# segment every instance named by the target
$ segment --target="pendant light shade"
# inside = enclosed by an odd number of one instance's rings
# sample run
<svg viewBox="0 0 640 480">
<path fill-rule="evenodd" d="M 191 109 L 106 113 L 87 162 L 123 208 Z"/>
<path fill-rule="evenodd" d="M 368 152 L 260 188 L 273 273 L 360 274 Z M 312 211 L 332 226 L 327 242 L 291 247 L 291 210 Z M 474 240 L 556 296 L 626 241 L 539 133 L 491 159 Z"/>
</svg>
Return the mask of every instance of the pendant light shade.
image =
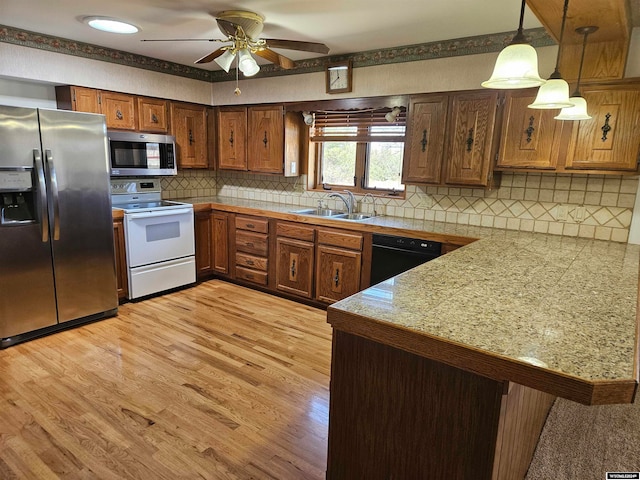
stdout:
<svg viewBox="0 0 640 480">
<path fill-rule="evenodd" d="M 541 86 L 533 103 L 528 106 L 529 108 L 540 109 L 555 109 L 559 108 L 572 107 L 573 103 L 569 99 L 569 85 L 562 77 L 559 71 L 560 56 L 562 47 L 562 43 L 568 8 L 569 0 L 565 0 L 563 10 L 563 14 L 555 69 L 547 82 Z"/>
<path fill-rule="evenodd" d="M 571 121 L 587 120 L 591 118 L 588 113 L 586 100 L 582 97 L 579 90 L 586 47 L 587 39 L 588 35 L 598 30 L 599 27 L 595 26 L 586 26 L 575 29 L 576 33 L 580 34 L 584 36 L 582 50 L 581 59 L 576 87 L 576 89 L 569 100 L 575 105 L 572 107 L 562 109 L 559 115 L 553 118 L 559 120 L 573 120 Z"/>
<path fill-rule="evenodd" d="M 569 98 L 569 86 L 567 82 L 561 78 L 550 78 L 545 84 L 541 86 L 534 102 L 527 107 L 537 109 L 555 109 L 568 107 L 572 107 L 573 105 Z"/>
<path fill-rule="evenodd" d="M 587 109 L 587 105 L 586 100 L 582 97 L 571 97 L 570 100 L 574 105 L 571 107 L 566 107 L 561 110 L 560 114 L 554 117 L 554 119 L 561 120 L 587 120 L 593 118 L 588 115 Z"/>
<path fill-rule="evenodd" d="M 536 51 L 527 41 L 523 33 L 523 22 L 525 7 L 525 0 L 522 0 L 519 27 L 517 33 L 512 40 L 510 44 L 501 51 L 496 61 L 493 73 L 490 79 L 481 83 L 482 87 L 496 89 L 507 89 L 526 88 L 540 86 L 546 82 L 538 75 L 538 60 Z"/>
<path fill-rule="evenodd" d="M 497 59 L 491 79 L 481 83 L 484 88 L 503 89 L 526 88 L 540 86 L 546 82 L 538 75 L 538 60 L 536 51 L 531 45 L 524 43 L 519 44 L 511 44 L 502 50 Z"/>
</svg>

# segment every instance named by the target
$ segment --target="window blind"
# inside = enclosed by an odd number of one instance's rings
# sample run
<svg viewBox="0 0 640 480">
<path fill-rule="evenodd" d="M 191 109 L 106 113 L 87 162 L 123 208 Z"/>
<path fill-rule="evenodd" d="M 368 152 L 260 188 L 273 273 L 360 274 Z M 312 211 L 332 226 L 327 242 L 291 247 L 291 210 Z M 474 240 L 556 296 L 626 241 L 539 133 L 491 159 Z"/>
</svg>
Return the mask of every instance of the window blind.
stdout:
<svg viewBox="0 0 640 480">
<path fill-rule="evenodd" d="M 354 111 L 314 112 L 315 120 L 310 132 L 310 139 L 315 142 L 339 141 L 360 142 L 403 142 L 405 138 L 406 116 L 406 110 L 402 109 L 395 122 L 389 122 L 385 119 L 385 115 L 390 112 L 390 108 L 374 110 Z"/>
</svg>

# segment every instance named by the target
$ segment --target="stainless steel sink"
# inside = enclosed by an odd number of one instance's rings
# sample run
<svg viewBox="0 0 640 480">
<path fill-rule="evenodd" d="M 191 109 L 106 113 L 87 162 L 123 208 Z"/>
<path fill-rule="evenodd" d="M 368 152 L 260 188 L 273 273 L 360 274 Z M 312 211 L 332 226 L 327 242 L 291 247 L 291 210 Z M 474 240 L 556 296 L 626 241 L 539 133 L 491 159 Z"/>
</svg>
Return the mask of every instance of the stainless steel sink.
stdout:
<svg viewBox="0 0 640 480">
<path fill-rule="evenodd" d="M 345 212 L 336 210 L 328 209 L 308 208 L 310 209 L 293 210 L 289 212 L 291 213 L 307 215 L 311 215 L 327 217 L 335 217 L 341 215 L 349 215 Z"/>
<path fill-rule="evenodd" d="M 372 216 L 372 215 L 361 213 L 350 213 L 352 214 L 344 213 L 346 214 L 337 215 L 332 218 L 347 220 L 355 220 L 353 221 L 365 220 L 373 217 Z"/>
</svg>

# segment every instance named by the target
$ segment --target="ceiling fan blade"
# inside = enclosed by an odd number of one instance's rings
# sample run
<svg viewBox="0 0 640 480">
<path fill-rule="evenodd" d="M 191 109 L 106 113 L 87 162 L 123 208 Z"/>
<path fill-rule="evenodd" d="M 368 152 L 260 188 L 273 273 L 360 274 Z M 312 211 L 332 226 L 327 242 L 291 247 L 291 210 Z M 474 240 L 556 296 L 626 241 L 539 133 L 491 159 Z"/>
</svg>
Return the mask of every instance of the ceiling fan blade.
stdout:
<svg viewBox="0 0 640 480">
<path fill-rule="evenodd" d="M 309 42 L 289 40 L 275 39 L 263 39 L 266 41 L 268 48 L 278 48 L 311 52 L 323 54 L 329 53 L 329 49 L 324 43 Z"/>
<path fill-rule="evenodd" d="M 267 48 L 256 51 L 255 54 L 285 69 L 291 69 L 295 67 L 295 62 L 289 58 L 279 54 L 276 52 Z"/>
<path fill-rule="evenodd" d="M 227 42 L 227 39 L 215 39 L 193 38 L 188 39 L 186 38 L 180 38 L 178 39 L 143 39 L 139 41 L 144 42 L 178 42 L 183 41 L 188 42 L 197 41 L 220 42 Z"/>
<path fill-rule="evenodd" d="M 230 37 L 236 37 L 238 34 L 238 25 L 224 19 L 216 18 L 216 21 L 221 32 Z"/>
<path fill-rule="evenodd" d="M 221 48 L 218 49 L 206 55 L 195 62 L 193 63 L 197 64 L 200 64 L 209 63 L 223 54 L 226 50 L 227 49 Z"/>
</svg>

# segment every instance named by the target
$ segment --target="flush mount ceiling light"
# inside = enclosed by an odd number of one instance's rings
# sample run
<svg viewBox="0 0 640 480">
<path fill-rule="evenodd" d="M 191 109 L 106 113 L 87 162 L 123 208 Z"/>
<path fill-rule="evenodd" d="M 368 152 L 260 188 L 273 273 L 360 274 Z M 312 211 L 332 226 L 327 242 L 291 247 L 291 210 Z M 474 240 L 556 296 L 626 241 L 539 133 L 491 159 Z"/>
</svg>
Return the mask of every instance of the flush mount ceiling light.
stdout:
<svg viewBox="0 0 640 480">
<path fill-rule="evenodd" d="M 140 29 L 135 25 L 112 18 L 97 16 L 83 17 L 83 21 L 93 28 L 99 30 L 111 33 L 122 34 L 130 34 L 137 33 Z"/>
<path fill-rule="evenodd" d="M 559 64 L 562 47 L 563 36 L 567 13 L 569 0 L 565 0 L 564 4 L 562 21 L 556 63 L 555 69 L 545 84 L 541 86 L 534 102 L 528 106 L 529 108 L 540 109 L 553 109 L 571 107 L 574 105 L 569 99 L 569 88 L 568 84 L 562 77 L 559 71 Z"/>
<path fill-rule="evenodd" d="M 522 1 L 518 31 L 509 45 L 501 51 L 496 61 L 493 73 L 490 79 L 481 84 L 484 88 L 501 89 L 512 89 L 533 87 L 542 85 L 546 82 L 538 75 L 538 63 L 537 54 L 535 50 L 528 42 L 523 33 L 523 21 L 525 9 L 525 0 Z"/>
<path fill-rule="evenodd" d="M 584 36 L 583 41 L 582 51 L 576 88 L 570 99 L 573 104 L 573 107 L 567 107 L 562 109 L 559 115 L 553 118 L 559 120 L 587 120 L 592 117 L 588 114 L 586 100 L 581 95 L 579 89 L 584 59 L 587 40 L 588 35 L 597 31 L 599 27 L 595 26 L 586 26 L 575 29 L 576 33 L 580 34 Z"/>
</svg>

